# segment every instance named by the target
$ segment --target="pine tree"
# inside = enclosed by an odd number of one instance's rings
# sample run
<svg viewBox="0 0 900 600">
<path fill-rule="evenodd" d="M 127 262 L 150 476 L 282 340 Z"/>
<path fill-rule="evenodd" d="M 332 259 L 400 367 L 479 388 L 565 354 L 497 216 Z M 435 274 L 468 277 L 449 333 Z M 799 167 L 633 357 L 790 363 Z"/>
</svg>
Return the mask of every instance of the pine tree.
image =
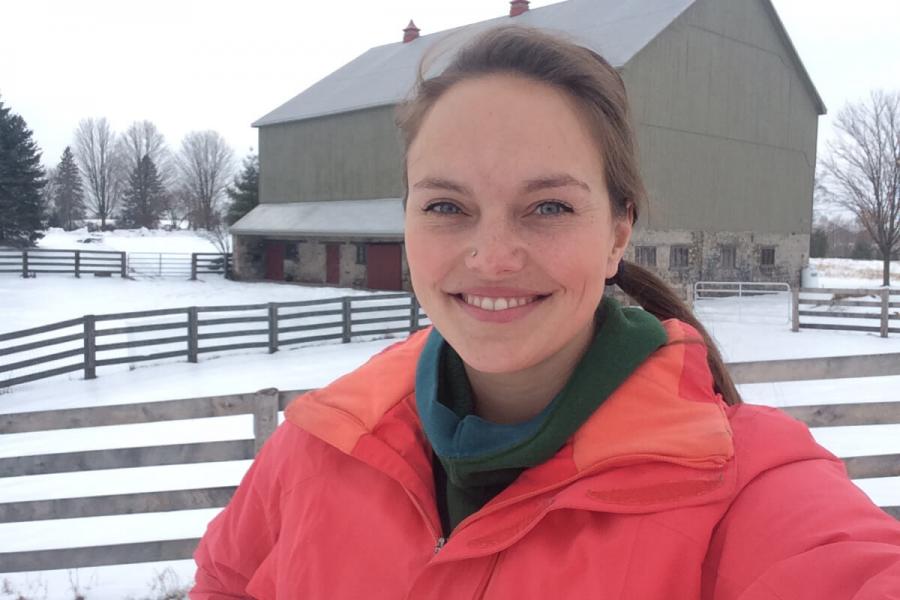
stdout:
<svg viewBox="0 0 900 600">
<path fill-rule="evenodd" d="M 42 209 L 41 191 L 45 183 L 43 178 L 44 172 L 40 162 L 41 153 L 32 137 L 32 133 L 21 116 L 15 114 L 0 101 L 0 246 L 7 245 L 18 247 L 30 246 L 43 236 Z"/>
<path fill-rule="evenodd" d="M 234 182 L 226 191 L 231 201 L 225 218 L 228 225 L 232 225 L 259 204 L 259 162 L 258 155 L 252 153 L 245 158 L 242 172 L 235 177 Z"/>
<path fill-rule="evenodd" d="M 53 221 L 66 230 L 76 229 L 78 222 L 85 218 L 84 196 L 80 173 L 71 149 L 68 145 L 64 150 L 53 179 L 54 189 L 52 194 L 53 204 Z"/>
<path fill-rule="evenodd" d="M 129 179 L 128 186 L 124 193 L 123 199 L 122 222 L 127 227 L 137 227 L 156 228 L 165 206 L 164 189 L 154 162 L 148 155 L 144 155 L 139 164 L 133 169 Z"/>
</svg>

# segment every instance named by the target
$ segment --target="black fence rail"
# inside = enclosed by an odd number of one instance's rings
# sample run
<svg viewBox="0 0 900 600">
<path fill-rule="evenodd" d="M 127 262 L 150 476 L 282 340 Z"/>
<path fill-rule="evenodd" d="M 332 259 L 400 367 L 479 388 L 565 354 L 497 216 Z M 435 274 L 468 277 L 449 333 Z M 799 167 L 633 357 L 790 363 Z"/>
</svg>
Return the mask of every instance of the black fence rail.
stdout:
<svg viewBox="0 0 900 600">
<path fill-rule="evenodd" d="M 417 331 L 428 322 L 414 296 L 406 293 L 350 296 L 316 300 L 245 305 L 190 307 L 85 316 L 29 329 L 0 334 L 0 389 L 81 370 L 85 379 L 95 379 L 99 367 L 179 359 L 197 363 L 200 355 L 242 350 L 265 349 L 271 354 L 285 347 L 332 341 L 345 343 Z"/>
<path fill-rule="evenodd" d="M 254 393 L 132 404 L 7 414 L 0 414 L 0 435 L 47 432 L 64 430 L 249 415 L 253 418 L 253 438 L 183 444 L 159 444 L 147 447 L 82 451 L 61 453 L 48 446 L 46 454 L 0 458 L 0 478 L 166 465 L 211 464 L 252 459 L 278 425 L 278 415 L 302 390 L 281 391 L 270 388 Z M 88 517 L 155 513 L 225 507 L 234 492 L 234 485 L 189 489 L 0 503 L 0 523 L 19 523 Z M 131 543 L 0 553 L 0 573 L 34 571 L 190 559 L 199 539 L 187 538 Z M 900 374 L 900 354 L 871 355 L 731 364 L 727 366 L 738 384 L 748 383 L 893 375 Z M 787 407 L 783 409 L 812 428 L 900 424 L 900 402 L 869 403 Z M 851 479 L 900 477 L 900 454 L 843 457 Z M 900 518 L 900 506 L 881 507 L 895 518 Z"/>
<path fill-rule="evenodd" d="M 87 250 L 34 249 L 20 250 L 0 249 L 0 273 L 18 274 L 25 278 L 34 277 L 38 274 L 74 274 L 77 278 L 86 273 L 101 276 L 117 275 L 121 276 L 180 277 L 196 280 L 199 274 L 222 274 L 230 278 L 233 261 L 231 253 L 128 253 L 115 251 Z"/>
<path fill-rule="evenodd" d="M 793 299 L 792 330 L 797 331 L 804 329 L 813 329 L 851 331 L 877 333 L 882 337 L 887 337 L 891 333 L 900 333 L 900 290 L 886 288 L 864 289 L 822 288 L 803 288 L 794 290 Z"/>
<path fill-rule="evenodd" d="M 191 271 L 190 276 L 191 280 L 196 280 L 198 275 L 205 274 L 222 274 L 227 278 L 231 278 L 233 270 L 233 255 L 230 253 L 223 254 L 219 253 L 191 253 Z"/>
<path fill-rule="evenodd" d="M 16 273 L 25 278 L 33 277 L 39 273 L 62 274 L 74 274 L 77 278 L 84 274 L 92 274 L 100 276 L 119 275 L 126 278 L 126 253 L 114 251 L 88 250 L 70 250 L 36 249 L 18 250 L 0 249 L 0 273 Z"/>
</svg>

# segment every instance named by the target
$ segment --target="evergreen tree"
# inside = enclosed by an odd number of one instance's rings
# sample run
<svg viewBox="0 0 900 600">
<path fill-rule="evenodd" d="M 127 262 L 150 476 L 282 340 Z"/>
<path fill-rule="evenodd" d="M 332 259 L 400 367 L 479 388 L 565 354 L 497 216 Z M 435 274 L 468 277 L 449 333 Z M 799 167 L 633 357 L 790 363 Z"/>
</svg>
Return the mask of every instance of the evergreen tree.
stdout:
<svg viewBox="0 0 900 600">
<path fill-rule="evenodd" d="M 52 194 L 53 206 L 53 222 L 67 230 L 75 229 L 81 220 L 85 218 L 84 196 L 80 173 L 71 148 L 67 146 L 56 169 L 55 175 L 52 179 L 54 189 Z"/>
<path fill-rule="evenodd" d="M 259 204 L 259 162 L 258 155 L 252 153 L 245 158 L 242 172 L 235 176 L 234 183 L 225 191 L 231 200 L 225 217 L 228 225 L 232 225 Z"/>
<path fill-rule="evenodd" d="M 23 247 L 32 245 L 43 236 L 42 209 L 42 200 L 41 193 L 45 183 L 43 178 L 44 172 L 40 162 L 41 153 L 32 137 L 32 133 L 21 116 L 15 114 L 0 101 L 0 246 L 7 245 Z"/>
<path fill-rule="evenodd" d="M 156 228 L 165 206 L 165 192 L 156 167 L 153 161 L 148 155 L 144 155 L 139 164 L 135 166 L 129 178 L 128 185 L 124 193 L 123 199 L 122 222 L 127 227 L 137 227 Z"/>
<path fill-rule="evenodd" d="M 824 229 L 819 228 L 815 228 L 812 232 L 810 240 L 810 257 L 815 258 L 822 258 L 828 256 L 828 236 Z"/>
</svg>

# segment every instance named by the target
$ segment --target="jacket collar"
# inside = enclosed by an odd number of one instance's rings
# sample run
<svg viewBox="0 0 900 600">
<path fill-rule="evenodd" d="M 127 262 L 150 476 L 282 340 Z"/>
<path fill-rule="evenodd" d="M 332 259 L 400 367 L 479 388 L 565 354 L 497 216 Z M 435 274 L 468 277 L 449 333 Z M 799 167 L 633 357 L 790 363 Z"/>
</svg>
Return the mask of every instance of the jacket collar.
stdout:
<svg viewBox="0 0 900 600">
<path fill-rule="evenodd" d="M 728 496 L 734 485 L 733 469 L 727 469 L 734 452 L 730 425 L 721 398 L 714 393 L 703 340 L 693 327 L 676 320 L 663 321 L 668 342 L 655 352 L 612 394 L 551 460 L 527 470 L 510 486 L 455 530 L 472 553 L 491 552 L 514 541 L 548 510 L 564 507 L 635 514 L 704 503 Z M 398 481 L 411 495 L 434 532 L 439 531 L 428 447 L 416 412 L 414 395 L 416 363 L 429 333 L 426 329 L 376 355 L 363 366 L 326 387 L 298 397 L 286 410 L 286 419 L 339 450 L 377 468 Z M 490 528 L 475 526 L 489 515 L 496 515 Z"/>
</svg>

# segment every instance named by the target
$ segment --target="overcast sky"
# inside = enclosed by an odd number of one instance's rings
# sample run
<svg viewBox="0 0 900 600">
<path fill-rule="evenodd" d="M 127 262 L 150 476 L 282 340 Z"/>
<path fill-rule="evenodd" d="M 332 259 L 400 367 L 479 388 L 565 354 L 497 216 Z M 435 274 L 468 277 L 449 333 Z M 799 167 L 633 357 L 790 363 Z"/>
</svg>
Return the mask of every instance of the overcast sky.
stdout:
<svg viewBox="0 0 900 600">
<path fill-rule="evenodd" d="M 106 116 L 115 130 L 122 131 L 134 120 L 153 120 L 175 151 L 188 130 L 214 129 L 224 135 L 240 158 L 257 145 L 257 133 L 249 124 L 371 47 L 400 40 L 408 19 L 413 18 L 424 34 L 508 13 L 508 0 L 362 0 L 308 1 L 158 0 L 152 3 L 127 0 L 6 0 L 2 10 L 4 24 L 0 42 L 0 100 L 26 120 L 44 154 L 44 165 L 56 165 L 80 118 Z M 830 132 L 829 118 L 846 102 L 862 98 L 873 88 L 900 89 L 900 0 L 772 0 L 830 113 L 820 121 L 820 148 Z M 548 0 L 531 0 L 532 8 L 554 3 Z"/>
</svg>

